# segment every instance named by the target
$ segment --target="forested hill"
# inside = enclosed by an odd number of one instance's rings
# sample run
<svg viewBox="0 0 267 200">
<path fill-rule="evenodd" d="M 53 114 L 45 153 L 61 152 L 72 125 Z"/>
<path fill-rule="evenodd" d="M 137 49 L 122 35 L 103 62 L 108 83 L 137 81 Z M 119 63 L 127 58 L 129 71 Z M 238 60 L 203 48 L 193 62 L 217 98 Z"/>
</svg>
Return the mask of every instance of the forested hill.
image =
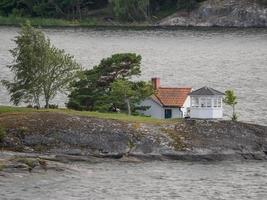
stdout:
<svg viewBox="0 0 267 200">
<path fill-rule="evenodd" d="M 105 22 L 113 24 L 118 22 L 131 23 L 133 22 L 154 24 L 160 21 L 166 17 L 171 16 L 175 13 L 180 12 L 184 15 L 187 15 L 202 6 L 206 2 L 213 2 L 209 0 L 18 0 L 20 1 L 12 0 L 0 0 L 0 23 L 2 25 L 1 20 L 9 18 L 44 18 L 74 21 L 90 21 L 95 20 L 101 23 Z M 267 0 L 239 0 L 235 1 L 231 0 L 232 3 L 237 2 L 249 2 L 261 7 L 266 8 L 267 6 Z M 225 1 L 219 1 L 223 4 Z"/>
<path fill-rule="evenodd" d="M 3 16 L 33 17 L 57 18 L 70 19 L 82 19 L 90 17 L 104 16 L 107 18 L 116 18 L 117 20 L 130 21 L 139 21 L 148 20 L 149 18 L 156 17 L 156 15 L 167 15 L 171 13 L 175 12 L 176 8 L 183 6 L 184 7 L 191 7 L 197 4 L 198 0 L 128 0 L 22 0 L 18 1 L 10 0 L 1 0 L 0 7 L 0 14 Z"/>
</svg>

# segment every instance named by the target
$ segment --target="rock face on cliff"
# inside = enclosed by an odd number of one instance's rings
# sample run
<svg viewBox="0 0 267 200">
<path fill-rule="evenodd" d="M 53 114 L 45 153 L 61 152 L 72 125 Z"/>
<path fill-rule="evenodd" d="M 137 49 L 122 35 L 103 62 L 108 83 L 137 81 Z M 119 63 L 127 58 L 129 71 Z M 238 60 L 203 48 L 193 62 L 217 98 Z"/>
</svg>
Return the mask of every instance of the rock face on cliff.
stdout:
<svg viewBox="0 0 267 200">
<path fill-rule="evenodd" d="M 153 124 L 123 122 L 114 120 L 100 119 L 90 117 L 72 116 L 64 114 L 48 112 L 37 112 L 26 114 L 12 114 L 0 115 L 0 124 L 6 128 L 7 134 L 1 144 L 4 149 L 23 152 L 39 152 L 48 154 L 61 155 L 92 156 L 104 158 L 121 158 L 127 156 L 132 156 L 144 159 L 169 159 L 192 160 L 256 159 L 263 160 L 267 160 L 267 127 L 243 123 L 236 123 L 228 121 L 187 120 L 167 123 Z"/>
<path fill-rule="evenodd" d="M 236 27 L 267 27 L 267 7 L 258 4 L 256 0 L 208 0 L 204 2 L 197 8 L 190 13 L 186 12 L 178 12 L 173 15 L 166 18 L 159 22 L 159 25 L 166 26 L 205 26 Z"/>
</svg>

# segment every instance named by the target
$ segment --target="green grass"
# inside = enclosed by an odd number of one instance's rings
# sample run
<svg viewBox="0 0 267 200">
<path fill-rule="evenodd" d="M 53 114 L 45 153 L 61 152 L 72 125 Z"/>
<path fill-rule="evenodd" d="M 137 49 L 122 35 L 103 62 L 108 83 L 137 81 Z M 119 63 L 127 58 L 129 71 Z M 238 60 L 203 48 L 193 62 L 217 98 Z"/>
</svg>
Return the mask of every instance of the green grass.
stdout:
<svg viewBox="0 0 267 200">
<path fill-rule="evenodd" d="M 80 21 L 76 20 L 68 20 L 60 19 L 42 18 L 33 18 L 17 17 L 9 16 L 11 17 L 6 17 L 0 16 L 0 25 L 19 25 L 25 23 L 27 20 L 31 22 L 31 25 L 36 26 L 78 26 L 96 26 L 97 24 L 97 22 L 95 18 L 88 19 Z"/>
<path fill-rule="evenodd" d="M 106 113 L 96 112 L 82 111 L 78 111 L 67 109 L 43 109 L 37 110 L 29 108 L 21 107 L 1 106 L 0 107 L 0 115 L 6 113 L 23 113 L 42 112 L 61 113 L 65 114 L 70 115 L 93 117 L 103 119 L 111 119 L 126 122 L 142 123 L 163 124 L 174 123 L 178 121 L 179 119 L 162 120 L 156 119 L 150 117 L 138 116 L 129 116 L 125 114 L 121 113 Z"/>
<path fill-rule="evenodd" d="M 0 16 L 0 25 L 4 25 L 11 26 L 9 25 L 15 26 L 19 26 L 27 21 L 27 20 L 31 22 L 31 25 L 35 26 L 52 27 L 90 27 L 101 26 L 106 27 L 104 26 L 111 27 L 147 27 L 151 25 L 149 22 L 143 22 L 139 23 L 135 22 L 131 23 L 124 22 L 124 23 L 116 21 L 110 22 L 104 21 L 103 18 L 99 17 L 91 17 L 87 19 L 77 20 L 54 19 L 50 18 L 34 18 L 18 17 L 10 16 L 8 17 Z"/>
<path fill-rule="evenodd" d="M 23 107 L 18 107 L 4 106 L 0 106 L 0 114 L 7 113 L 23 112 L 32 112 L 37 110 L 29 108 Z"/>
<path fill-rule="evenodd" d="M 177 10 L 175 6 L 172 7 L 167 9 L 163 9 L 156 13 L 152 18 L 153 20 L 157 21 L 169 16 L 175 13 L 176 11 L 177 13 Z"/>
</svg>

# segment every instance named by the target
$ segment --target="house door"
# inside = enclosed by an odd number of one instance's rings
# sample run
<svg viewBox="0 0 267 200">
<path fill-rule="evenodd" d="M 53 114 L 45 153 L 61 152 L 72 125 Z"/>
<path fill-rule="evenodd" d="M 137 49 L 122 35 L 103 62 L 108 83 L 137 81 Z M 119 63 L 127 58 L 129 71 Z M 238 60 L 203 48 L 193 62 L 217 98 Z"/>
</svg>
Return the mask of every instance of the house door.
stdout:
<svg viewBox="0 0 267 200">
<path fill-rule="evenodd" d="M 169 119 L 172 118 L 172 109 L 165 109 L 165 119 Z"/>
</svg>

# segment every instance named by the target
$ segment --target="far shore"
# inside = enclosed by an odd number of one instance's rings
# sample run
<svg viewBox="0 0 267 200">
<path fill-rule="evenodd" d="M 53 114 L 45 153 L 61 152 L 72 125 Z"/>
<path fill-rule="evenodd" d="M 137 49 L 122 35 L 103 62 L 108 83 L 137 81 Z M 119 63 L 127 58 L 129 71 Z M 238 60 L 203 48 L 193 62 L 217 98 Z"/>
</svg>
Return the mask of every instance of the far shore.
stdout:
<svg viewBox="0 0 267 200">
<path fill-rule="evenodd" d="M 209 29 L 256 29 L 254 28 L 266 29 L 267 27 L 257 27 L 259 26 L 251 27 L 247 27 L 225 26 L 172 26 L 160 25 L 156 22 L 137 22 L 131 23 L 115 21 L 105 21 L 101 19 L 94 18 L 81 20 L 67 20 L 63 19 L 41 18 L 36 18 L 14 17 L 6 17 L 0 16 L 0 26 L 20 27 L 26 20 L 30 21 L 32 26 L 38 27 L 53 28 L 87 28 L 120 29 L 134 29 L 132 30 L 159 29 L 171 30 L 182 29 L 195 29 L 195 28 L 204 30 Z"/>
</svg>

